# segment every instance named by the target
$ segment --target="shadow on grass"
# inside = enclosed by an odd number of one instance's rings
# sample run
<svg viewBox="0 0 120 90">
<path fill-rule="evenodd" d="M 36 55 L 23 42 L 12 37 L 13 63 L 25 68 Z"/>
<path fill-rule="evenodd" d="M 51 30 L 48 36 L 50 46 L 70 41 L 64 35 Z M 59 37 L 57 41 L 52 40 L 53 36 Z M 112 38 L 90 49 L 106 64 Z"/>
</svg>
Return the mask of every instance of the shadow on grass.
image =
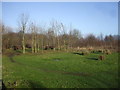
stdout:
<svg viewBox="0 0 120 90">
<path fill-rule="evenodd" d="M 93 58 L 88 58 L 86 59 L 93 60 L 98 60 L 98 58 L 95 58 L 91 57 Z"/>
<path fill-rule="evenodd" d="M 90 53 L 98 54 L 102 54 L 102 52 L 97 51 L 93 51 Z"/>
<path fill-rule="evenodd" d="M 83 53 L 72 53 L 78 55 L 83 55 Z"/>
<path fill-rule="evenodd" d="M 53 58 L 54 61 L 61 61 L 61 59 L 59 58 Z"/>
<path fill-rule="evenodd" d="M 47 88 L 45 87 L 40 83 L 37 83 L 35 82 L 29 81 L 30 87 L 33 88 Z"/>
<path fill-rule="evenodd" d="M 7 90 L 7 88 L 10 88 L 14 89 L 19 87 L 20 88 L 33 88 L 31 89 L 38 88 L 45 88 L 41 83 L 37 82 L 35 82 L 27 80 L 23 80 L 22 82 L 19 81 L 15 82 L 17 81 L 5 83 L 8 85 L 5 85 L 2 81 L 2 90 Z M 19 83 L 19 85 L 16 84 Z M 16 85 L 17 85 L 17 86 L 16 87 Z M 9 87 L 6 87 L 7 86 Z"/>
</svg>

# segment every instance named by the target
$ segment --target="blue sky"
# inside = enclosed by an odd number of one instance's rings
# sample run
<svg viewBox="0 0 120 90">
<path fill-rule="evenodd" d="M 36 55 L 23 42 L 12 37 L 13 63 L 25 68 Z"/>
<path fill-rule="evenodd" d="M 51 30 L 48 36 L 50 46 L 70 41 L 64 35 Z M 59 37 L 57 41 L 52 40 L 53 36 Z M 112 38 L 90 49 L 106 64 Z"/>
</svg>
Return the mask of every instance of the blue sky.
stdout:
<svg viewBox="0 0 120 90">
<path fill-rule="evenodd" d="M 2 2 L 0 2 L 0 20 L 2 20 Z"/>
<path fill-rule="evenodd" d="M 68 28 L 71 23 L 72 25 L 72 27 L 75 28 L 79 29 L 83 35 L 88 35 L 86 34 L 92 33 L 98 35 L 101 33 L 105 34 L 103 35 L 108 35 L 110 34 L 115 35 L 113 34 L 118 34 L 118 3 L 116 2 L 75 2 L 77 3 L 69 2 L 25 2 L 3 2 L 2 5 L 2 18 L 4 23 L 9 26 L 17 28 L 18 24 L 17 25 L 18 17 L 19 17 L 21 13 L 25 13 L 29 14 L 30 18 L 30 20 L 32 20 L 39 24 L 44 24 L 49 25 L 49 24 L 52 19 L 62 22 L 63 22 Z"/>
</svg>

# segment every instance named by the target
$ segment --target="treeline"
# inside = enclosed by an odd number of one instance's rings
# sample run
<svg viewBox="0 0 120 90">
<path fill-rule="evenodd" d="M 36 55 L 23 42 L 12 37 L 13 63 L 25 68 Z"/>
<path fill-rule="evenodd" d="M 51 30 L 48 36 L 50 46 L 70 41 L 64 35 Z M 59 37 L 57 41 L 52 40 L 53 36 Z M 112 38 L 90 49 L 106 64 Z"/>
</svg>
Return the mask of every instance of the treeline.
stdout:
<svg viewBox="0 0 120 90">
<path fill-rule="evenodd" d="M 45 49 L 62 50 L 67 51 L 72 50 L 75 48 L 94 48 L 98 48 L 111 49 L 115 51 L 119 50 L 118 49 L 118 43 L 120 39 L 118 35 L 109 35 L 103 36 L 102 33 L 98 36 L 96 36 L 92 34 L 90 34 L 85 37 L 83 37 L 81 33 L 78 29 L 70 28 L 69 29 L 62 23 L 55 21 L 54 21 L 51 23 L 49 28 L 39 26 L 32 22 L 28 25 L 28 18 L 23 14 L 21 17 L 19 24 L 19 31 L 17 32 L 13 32 L 14 30 L 10 27 L 6 26 L 2 24 L 2 47 L 3 51 L 7 49 L 22 49 L 23 51 L 23 53 L 25 53 L 27 48 L 31 48 L 31 52 L 34 53 L 41 52 Z M 67 31 L 69 32 L 66 32 Z"/>
</svg>

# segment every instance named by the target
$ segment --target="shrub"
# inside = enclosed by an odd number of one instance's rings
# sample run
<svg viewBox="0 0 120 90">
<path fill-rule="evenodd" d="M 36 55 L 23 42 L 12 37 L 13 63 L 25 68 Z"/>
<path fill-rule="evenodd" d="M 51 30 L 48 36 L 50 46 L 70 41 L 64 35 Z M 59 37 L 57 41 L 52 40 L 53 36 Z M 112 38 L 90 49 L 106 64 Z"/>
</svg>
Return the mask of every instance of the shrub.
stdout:
<svg viewBox="0 0 120 90">
<path fill-rule="evenodd" d="M 96 53 L 97 51 L 96 50 L 92 50 L 91 53 Z"/>
<path fill-rule="evenodd" d="M 106 58 L 102 55 L 100 55 L 99 58 L 99 60 L 104 60 Z"/>
<path fill-rule="evenodd" d="M 89 53 L 89 51 L 85 50 L 86 51 L 82 51 L 82 55 L 88 55 Z"/>
<path fill-rule="evenodd" d="M 105 51 L 103 49 L 99 49 L 98 52 L 103 53 Z"/>
<path fill-rule="evenodd" d="M 105 50 L 104 53 L 108 55 L 112 53 L 111 52 L 110 50 Z"/>
</svg>

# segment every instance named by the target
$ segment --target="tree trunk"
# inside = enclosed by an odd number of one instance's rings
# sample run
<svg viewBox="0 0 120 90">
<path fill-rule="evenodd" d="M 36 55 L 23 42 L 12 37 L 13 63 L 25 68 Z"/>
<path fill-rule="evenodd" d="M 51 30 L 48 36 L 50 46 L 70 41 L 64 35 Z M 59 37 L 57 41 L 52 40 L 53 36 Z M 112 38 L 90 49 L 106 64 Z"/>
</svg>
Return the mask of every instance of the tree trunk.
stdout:
<svg viewBox="0 0 120 90">
<path fill-rule="evenodd" d="M 40 44 L 38 39 L 37 51 L 39 52 Z"/>
<path fill-rule="evenodd" d="M 55 52 L 55 37 L 53 37 L 53 42 L 54 50 Z"/>
<path fill-rule="evenodd" d="M 64 42 L 64 50 L 66 51 L 65 39 Z"/>
<path fill-rule="evenodd" d="M 22 44 L 23 50 L 23 54 L 25 54 L 25 35 L 23 31 L 23 39 Z"/>
<path fill-rule="evenodd" d="M 34 53 L 34 35 L 32 33 L 32 53 Z"/>
<path fill-rule="evenodd" d="M 36 35 L 35 36 L 35 41 L 34 45 L 35 49 L 35 53 L 37 53 L 37 46 Z"/>
<path fill-rule="evenodd" d="M 42 54 L 43 52 L 43 35 L 42 37 L 42 41 L 41 39 L 42 45 Z"/>
<path fill-rule="evenodd" d="M 59 37 L 58 38 L 58 50 L 60 50 L 60 48 Z"/>
</svg>

